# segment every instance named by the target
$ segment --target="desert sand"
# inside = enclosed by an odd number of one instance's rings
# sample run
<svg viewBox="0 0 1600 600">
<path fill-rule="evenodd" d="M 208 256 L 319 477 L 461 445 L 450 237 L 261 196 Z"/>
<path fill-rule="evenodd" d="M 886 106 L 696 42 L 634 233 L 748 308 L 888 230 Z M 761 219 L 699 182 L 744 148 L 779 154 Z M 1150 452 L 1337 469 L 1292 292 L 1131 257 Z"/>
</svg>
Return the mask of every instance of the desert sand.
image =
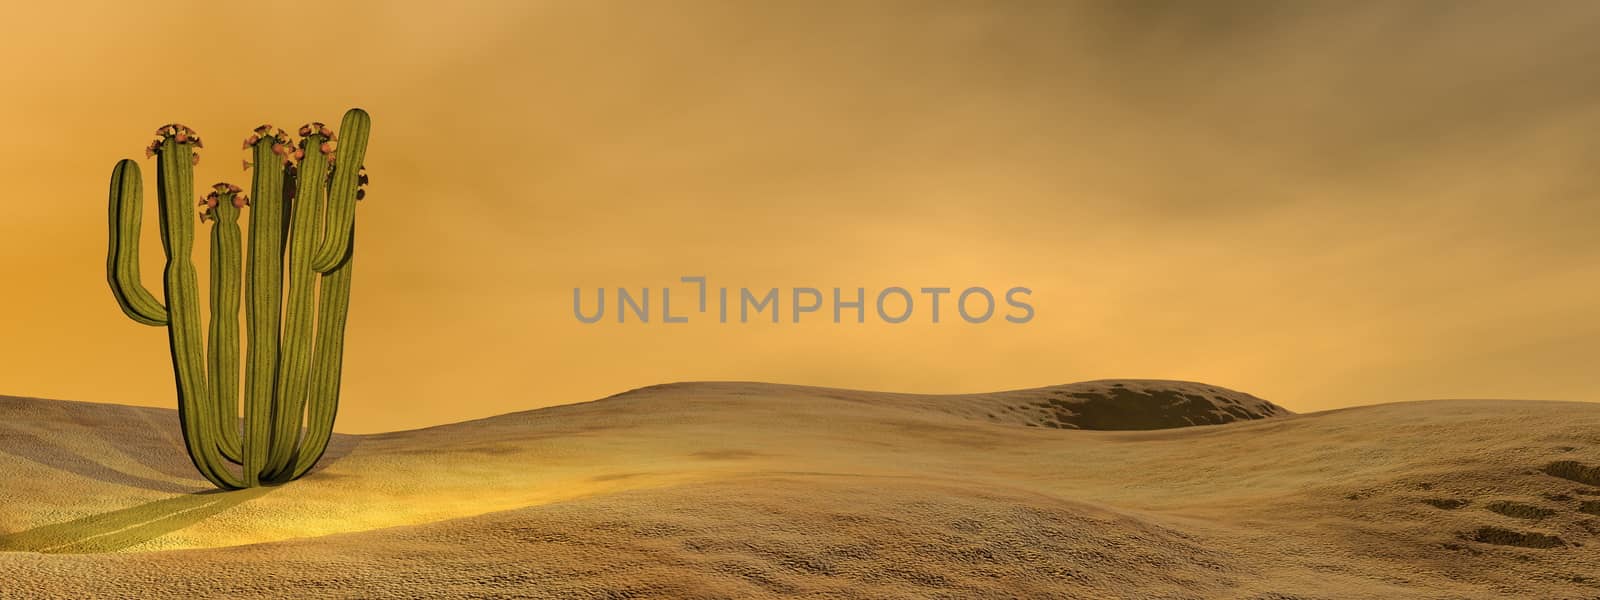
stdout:
<svg viewBox="0 0 1600 600">
<path fill-rule="evenodd" d="M 286 486 L 224 493 L 211 491 L 187 463 L 172 410 L 0 396 L 0 598 L 349 597 L 755 598 L 779 596 L 885 598 L 1600 598 L 1600 404 L 1504 400 L 1411 402 L 1297 415 L 1253 396 L 1203 384 L 1123 379 L 973 395 L 927 396 L 752 383 L 683 383 L 647 387 L 600 400 L 417 430 L 373 435 L 340 435 L 317 472 Z"/>
</svg>

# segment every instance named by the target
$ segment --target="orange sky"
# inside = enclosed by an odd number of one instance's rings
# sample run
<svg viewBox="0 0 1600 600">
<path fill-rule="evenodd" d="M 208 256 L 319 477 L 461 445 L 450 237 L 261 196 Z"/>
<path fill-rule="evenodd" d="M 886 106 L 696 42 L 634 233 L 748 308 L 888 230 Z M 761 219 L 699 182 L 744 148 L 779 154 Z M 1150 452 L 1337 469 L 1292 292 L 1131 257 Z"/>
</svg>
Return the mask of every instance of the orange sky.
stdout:
<svg viewBox="0 0 1600 600">
<path fill-rule="evenodd" d="M 248 10 L 195 1 L 158 12 L 138 3 L 29 3 L 10 9 L 0 100 L 12 132 L 0 150 L 0 393 L 170 407 L 175 400 L 163 331 L 128 321 L 104 282 L 106 183 L 114 162 L 141 154 L 155 125 L 182 120 L 208 139 L 198 185 L 224 178 L 247 185 L 235 142 L 264 120 L 288 128 L 360 105 L 373 115 L 370 195 L 363 201 L 339 430 L 364 432 L 421 426 L 594 398 L 642 385 L 679 380 L 739 379 L 920 392 L 989 391 L 1109 377 L 1192 378 L 1248 391 L 1301 411 L 1440 396 L 1600 400 L 1600 170 L 1600 7 L 1592 3 L 1373 3 L 1364 8 L 1287 2 L 1267 13 L 1213 3 L 747 2 L 566 2 L 374 3 L 360 9 L 301 2 L 252 3 Z M 570 313 L 572 287 L 670 285 L 686 274 L 737 287 L 1030 286 L 1037 316 L 1030 324 L 875 323 L 579 325 Z M 147 285 L 159 290 L 161 257 L 151 188 L 143 252 Z"/>
</svg>

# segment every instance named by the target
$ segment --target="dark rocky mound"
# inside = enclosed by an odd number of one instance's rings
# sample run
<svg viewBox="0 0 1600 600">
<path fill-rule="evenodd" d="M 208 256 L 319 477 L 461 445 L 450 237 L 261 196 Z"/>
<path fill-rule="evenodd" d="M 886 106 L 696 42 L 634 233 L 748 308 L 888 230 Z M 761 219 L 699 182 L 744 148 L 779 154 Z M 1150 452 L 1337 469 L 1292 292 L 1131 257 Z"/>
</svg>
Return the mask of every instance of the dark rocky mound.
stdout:
<svg viewBox="0 0 1600 600">
<path fill-rule="evenodd" d="M 1600 486 L 1600 466 L 1593 466 L 1573 461 L 1568 460 L 1552 462 L 1544 468 L 1544 472 L 1550 475 L 1589 485 Z"/>
<path fill-rule="evenodd" d="M 1222 424 L 1290 415 L 1291 411 L 1249 394 L 1203 383 L 1160 380 L 1098 380 L 998 394 L 1012 405 L 1011 411 L 1030 417 L 1026 420 L 1044 427 L 1096 430 L 1147 430 Z"/>
<path fill-rule="evenodd" d="M 1548 549 L 1566 545 L 1560 537 L 1534 532 L 1521 532 L 1498 527 L 1486 526 L 1462 535 L 1463 538 L 1482 543 L 1540 549 Z"/>
</svg>

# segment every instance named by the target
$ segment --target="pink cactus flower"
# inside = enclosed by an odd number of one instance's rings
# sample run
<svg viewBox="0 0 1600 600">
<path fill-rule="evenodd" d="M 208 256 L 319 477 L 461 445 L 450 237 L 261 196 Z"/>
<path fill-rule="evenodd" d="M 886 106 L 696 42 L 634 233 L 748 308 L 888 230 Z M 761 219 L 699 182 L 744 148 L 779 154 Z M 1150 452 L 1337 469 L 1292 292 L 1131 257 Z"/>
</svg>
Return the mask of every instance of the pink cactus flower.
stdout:
<svg viewBox="0 0 1600 600">
<path fill-rule="evenodd" d="M 248 205 L 249 205 L 249 199 L 247 195 L 240 194 L 235 196 L 232 200 L 234 206 L 241 209 Z"/>
<path fill-rule="evenodd" d="M 320 146 L 321 152 L 325 154 L 330 154 L 334 152 L 334 146 L 332 142 L 323 142 Z"/>
</svg>

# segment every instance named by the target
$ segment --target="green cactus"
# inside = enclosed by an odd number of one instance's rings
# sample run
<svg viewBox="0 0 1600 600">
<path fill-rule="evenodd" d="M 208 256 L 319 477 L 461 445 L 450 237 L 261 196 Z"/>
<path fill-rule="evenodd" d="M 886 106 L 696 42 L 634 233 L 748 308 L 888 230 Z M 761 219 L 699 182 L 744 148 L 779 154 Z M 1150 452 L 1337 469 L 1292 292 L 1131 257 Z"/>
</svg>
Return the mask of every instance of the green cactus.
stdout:
<svg viewBox="0 0 1600 600">
<path fill-rule="evenodd" d="M 365 194 L 366 175 L 362 166 L 371 120 L 362 109 L 350 109 L 343 118 L 338 136 L 320 122 L 302 126 L 297 147 L 283 130 L 263 125 L 243 143 L 252 152 L 255 171 L 249 196 L 237 186 L 220 182 L 200 203 L 200 222 L 211 221 L 210 336 L 202 349 L 197 278 L 191 256 L 195 227 L 188 203 L 194 197 L 193 170 L 202 141 L 194 131 L 178 123 L 161 127 L 146 154 L 157 159 L 160 231 L 166 258 L 162 303 L 140 282 L 138 249 L 142 215 L 142 178 L 137 162 L 122 159 L 112 171 L 109 208 L 110 230 L 106 276 L 121 309 L 137 323 L 166 327 L 177 386 L 180 421 L 187 450 L 198 471 L 219 488 L 235 489 L 287 482 L 305 475 L 326 451 L 337 410 L 354 243 L 354 206 Z M 242 432 L 240 427 L 239 330 L 242 279 L 246 328 Z M 251 206 L 246 256 L 238 220 L 245 206 Z"/>
</svg>

